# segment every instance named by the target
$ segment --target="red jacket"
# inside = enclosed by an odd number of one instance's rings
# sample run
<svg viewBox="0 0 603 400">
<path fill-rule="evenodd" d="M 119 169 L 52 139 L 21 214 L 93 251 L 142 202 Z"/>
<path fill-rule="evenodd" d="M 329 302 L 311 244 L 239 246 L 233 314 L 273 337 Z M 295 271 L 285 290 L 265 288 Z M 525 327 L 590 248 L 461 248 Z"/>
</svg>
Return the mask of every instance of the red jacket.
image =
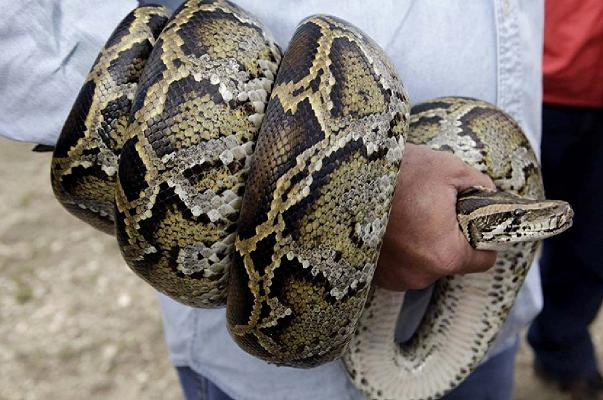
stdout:
<svg viewBox="0 0 603 400">
<path fill-rule="evenodd" d="M 545 11 L 545 33 L 543 67 L 544 103 L 583 107 L 603 107 L 603 0 L 546 0 Z"/>
</svg>

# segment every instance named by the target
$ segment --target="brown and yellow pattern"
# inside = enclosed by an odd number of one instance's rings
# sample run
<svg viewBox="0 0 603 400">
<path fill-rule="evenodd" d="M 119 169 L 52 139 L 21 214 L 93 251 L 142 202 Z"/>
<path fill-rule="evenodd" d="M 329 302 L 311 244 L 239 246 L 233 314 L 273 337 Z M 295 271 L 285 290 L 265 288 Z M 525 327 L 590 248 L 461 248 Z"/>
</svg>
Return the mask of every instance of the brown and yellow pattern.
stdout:
<svg viewBox="0 0 603 400">
<path fill-rule="evenodd" d="M 537 160 L 516 122 L 492 105 L 472 99 L 444 98 L 416 106 L 409 118 L 408 100 L 400 81 L 382 50 L 358 29 L 329 15 L 309 17 L 300 24 L 283 58 L 267 31 L 251 16 L 227 0 L 189 0 L 168 20 L 163 7 L 138 7 L 119 25 L 96 61 L 66 123 L 55 150 L 51 171 L 54 193 L 69 211 L 106 232 L 115 232 L 123 255 L 129 266 L 156 289 L 185 304 L 200 307 L 226 306 L 230 333 L 243 349 L 273 363 L 306 368 L 340 357 L 350 347 L 344 358 L 354 383 L 371 399 L 436 399 L 461 381 L 480 361 L 508 313 L 537 248 L 536 240 L 556 234 L 571 226 L 571 209 L 564 203 L 544 200 Z M 452 153 L 492 177 L 500 190 L 494 193 L 478 188 L 459 195 L 457 209 L 460 228 L 474 248 L 502 249 L 495 267 L 483 274 L 444 278 L 438 282 L 427 313 L 413 340 L 398 346 L 393 343 L 393 333 L 404 295 L 370 288 L 403 153 L 410 118 L 412 142 Z"/>
<path fill-rule="evenodd" d="M 483 273 L 446 277 L 436 282 L 426 313 L 413 337 L 405 343 L 395 344 L 394 333 L 404 295 L 377 288 L 369 300 L 344 360 L 355 385 L 370 399 L 399 399 L 414 400 L 437 399 L 458 385 L 482 360 L 510 311 L 536 253 L 540 240 L 560 233 L 570 227 L 573 213 L 566 202 L 544 200 L 544 192 L 537 158 L 518 124 L 508 115 L 489 103 L 467 98 L 452 97 L 437 99 L 412 107 L 408 141 L 413 144 L 426 145 L 435 150 L 450 152 L 492 178 L 499 191 L 493 192 L 476 187 L 459 194 L 457 200 L 457 217 L 461 230 L 473 248 L 499 251 L 495 266 Z"/>
<path fill-rule="evenodd" d="M 307 19 L 299 26 L 282 61 L 267 112 L 267 119 L 261 128 L 242 206 L 236 245 L 237 257 L 232 272 L 228 303 L 228 318 L 231 334 L 246 351 L 276 363 L 297 366 L 313 366 L 340 356 L 354 330 L 368 293 L 388 215 L 403 150 L 408 118 L 408 101 L 396 73 L 379 48 L 349 24 L 331 17 L 318 16 Z"/>
<path fill-rule="evenodd" d="M 280 52 L 258 22 L 236 6 L 224 1 L 187 1 L 169 22 L 157 41 L 142 77 L 131 114 L 129 133 L 131 138 L 124 147 L 118 175 L 116 198 L 117 237 L 125 259 L 136 272 L 160 291 L 186 304 L 202 307 L 212 307 L 224 304 L 240 203 L 254 145 L 280 58 Z"/>
<path fill-rule="evenodd" d="M 138 8 L 130 13 L 116 28 L 95 62 L 74 104 L 55 147 L 51 169 L 51 181 L 55 195 L 65 208 L 79 218 L 105 232 L 114 234 L 114 193 L 120 152 L 127 137 L 128 119 L 140 77 L 157 38 L 167 21 L 167 11 L 164 7 L 149 6 Z"/>
</svg>

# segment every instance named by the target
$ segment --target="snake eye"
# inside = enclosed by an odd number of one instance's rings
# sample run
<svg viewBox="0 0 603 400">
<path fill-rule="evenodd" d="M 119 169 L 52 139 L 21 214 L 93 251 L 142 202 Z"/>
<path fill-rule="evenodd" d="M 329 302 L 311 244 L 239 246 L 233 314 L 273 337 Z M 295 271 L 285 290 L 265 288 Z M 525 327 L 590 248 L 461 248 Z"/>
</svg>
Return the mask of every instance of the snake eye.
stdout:
<svg viewBox="0 0 603 400">
<path fill-rule="evenodd" d="M 516 217 L 519 217 L 525 215 L 527 211 L 523 209 L 516 209 L 513 211 L 513 215 Z"/>
</svg>

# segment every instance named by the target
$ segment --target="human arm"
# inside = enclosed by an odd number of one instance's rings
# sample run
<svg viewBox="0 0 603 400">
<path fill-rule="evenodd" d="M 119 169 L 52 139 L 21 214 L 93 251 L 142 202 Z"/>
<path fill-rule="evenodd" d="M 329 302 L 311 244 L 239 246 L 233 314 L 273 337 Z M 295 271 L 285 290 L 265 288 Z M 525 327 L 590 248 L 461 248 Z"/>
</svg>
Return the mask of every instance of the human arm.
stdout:
<svg viewBox="0 0 603 400">
<path fill-rule="evenodd" d="M 15 140 L 48 145 L 54 145 L 69 111 L 100 49 L 118 23 L 138 3 L 133 0 L 108 0 L 101 2 L 91 0 L 49 1 L 36 0 L 24 2 L 9 2 L 2 10 L 7 23 L 0 25 L 0 99 L 0 136 Z"/>
</svg>

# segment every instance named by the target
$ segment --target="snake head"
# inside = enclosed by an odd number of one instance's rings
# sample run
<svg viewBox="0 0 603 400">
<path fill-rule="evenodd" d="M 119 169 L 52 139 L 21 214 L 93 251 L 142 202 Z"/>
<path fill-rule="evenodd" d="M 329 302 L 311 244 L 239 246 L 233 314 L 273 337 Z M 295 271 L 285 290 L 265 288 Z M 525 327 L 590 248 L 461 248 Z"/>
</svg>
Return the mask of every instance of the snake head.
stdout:
<svg viewBox="0 0 603 400">
<path fill-rule="evenodd" d="M 573 210 L 567 202 L 555 200 L 535 200 L 522 197 L 506 192 L 495 192 L 484 190 L 480 188 L 473 188 L 459 194 L 457 201 L 457 217 L 461 229 L 473 248 L 481 250 L 504 250 L 514 243 L 520 242 L 541 240 L 559 234 L 572 226 Z"/>
</svg>

